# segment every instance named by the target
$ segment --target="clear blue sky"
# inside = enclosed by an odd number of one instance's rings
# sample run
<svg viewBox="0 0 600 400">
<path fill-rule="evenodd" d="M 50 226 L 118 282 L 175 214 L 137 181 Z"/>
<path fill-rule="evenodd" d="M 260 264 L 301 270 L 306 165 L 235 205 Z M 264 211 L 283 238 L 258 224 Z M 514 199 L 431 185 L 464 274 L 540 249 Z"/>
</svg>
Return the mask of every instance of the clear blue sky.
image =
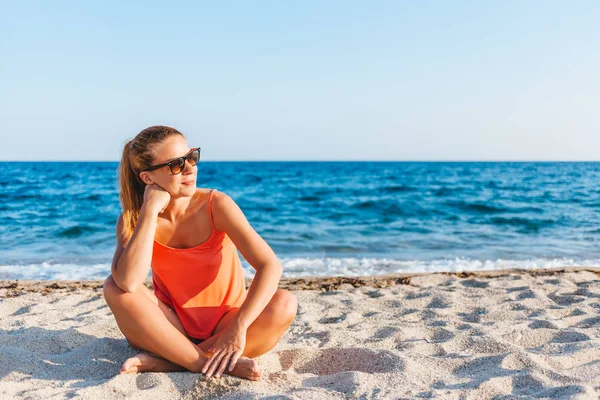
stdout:
<svg viewBox="0 0 600 400">
<path fill-rule="evenodd" d="M 600 1 L 306 1 L 182 2 L 176 4 L 136 2 L 2 2 L 0 16 L 0 160 L 119 160 L 124 141 L 151 124 L 171 125 L 185 133 L 191 146 L 201 146 L 203 160 L 600 160 Z"/>
</svg>

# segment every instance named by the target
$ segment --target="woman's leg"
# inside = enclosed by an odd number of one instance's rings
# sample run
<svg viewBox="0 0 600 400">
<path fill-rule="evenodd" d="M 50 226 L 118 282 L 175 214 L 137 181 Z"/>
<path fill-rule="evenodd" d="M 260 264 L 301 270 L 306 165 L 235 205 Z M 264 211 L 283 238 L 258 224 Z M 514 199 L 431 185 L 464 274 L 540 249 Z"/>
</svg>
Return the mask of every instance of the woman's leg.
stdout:
<svg viewBox="0 0 600 400">
<path fill-rule="evenodd" d="M 143 285 L 133 293 L 126 292 L 118 287 L 110 275 L 104 283 L 104 296 L 115 317 L 118 327 L 132 346 L 154 354 L 162 358 L 153 357 L 146 354 L 142 354 L 126 361 L 124 367 L 131 366 L 133 370 L 175 371 L 183 368 L 195 372 L 201 372 L 202 367 L 206 361 L 206 357 L 201 349 L 189 340 L 175 312 L 162 302 L 147 288 Z M 260 372 L 258 366 L 254 360 L 240 358 L 241 362 L 229 374 L 250 379 L 260 379 Z"/>
<path fill-rule="evenodd" d="M 116 284 L 110 275 L 104 283 L 104 296 L 116 319 L 121 331 L 133 347 L 151 352 L 176 365 L 170 365 L 162 362 L 161 367 L 176 370 L 180 365 L 191 371 L 200 372 L 206 360 L 205 354 L 219 337 L 221 332 L 239 312 L 239 308 L 234 309 L 224 315 L 217 325 L 212 336 L 196 346 L 188 338 L 175 312 L 161 301 L 148 289 L 143 285 L 133 293 L 124 292 Z M 248 328 L 246 344 L 243 354 L 233 371 L 225 373 L 237 376 L 248 375 L 251 380 L 259 374 L 258 365 L 245 357 L 257 357 L 273 348 L 295 318 L 298 303 L 296 297 L 288 291 L 279 289 L 260 315 Z"/>
<path fill-rule="evenodd" d="M 267 352 L 276 346 L 282 336 L 292 323 L 297 313 L 298 303 L 296 296 L 288 291 L 279 288 L 263 311 L 249 327 L 246 334 L 246 345 L 242 354 L 243 356 L 251 358 L 257 357 Z M 212 336 L 198 345 L 207 352 L 216 341 L 222 330 L 226 328 L 232 321 L 239 312 L 239 307 L 231 310 L 222 317 L 217 326 Z M 214 365 L 207 372 L 207 376 L 214 374 L 215 377 L 220 377 L 218 366 Z M 227 373 L 226 367 L 223 372 Z"/>
<path fill-rule="evenodd" d="M 298 304 L 297 298 L 289 291 L 279 288 L 263 311 L 249 327 L 247 331 L 246 344 L 243 356 L 250 358 L 254 358 L 264 354 L 276 346 L 282 336 L 292 323 L 295 318 L 297 312 Z M 239 308 L 234 308 L 222 317 L 214 331 L 214 335 L 219 334 L 234 318 L 239 312 Z M 212 337 L 200 344 L 204 350 L 208 350 L 215 340 L 208 344 Z"/>
</svg>

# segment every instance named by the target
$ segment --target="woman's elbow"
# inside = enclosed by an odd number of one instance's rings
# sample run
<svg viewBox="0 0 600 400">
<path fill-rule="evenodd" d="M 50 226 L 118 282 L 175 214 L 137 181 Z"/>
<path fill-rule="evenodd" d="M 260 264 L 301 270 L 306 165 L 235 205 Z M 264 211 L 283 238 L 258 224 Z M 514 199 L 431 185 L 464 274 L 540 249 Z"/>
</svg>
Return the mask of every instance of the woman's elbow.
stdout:
<svg viewBox="0 0 600 400">
<path fill-rule="evenodd" d="M 118 284 L 118 285 L 123 291 L 128 293 L 132 293 L 138 290 L 139 288 L 143 283 L 139 282 L 135 282 L 123 281 Z"/>
<path fill-rule="evenodd" d="M 121 278 L 116 271 L 112 271 L 112 278 L 116 286 L 123 291 L 128 293 L 132 293 L 136 291 L 139 287 L 140 283 L 136 282 L 131 282 L 126 279 Z"/>
</svg>

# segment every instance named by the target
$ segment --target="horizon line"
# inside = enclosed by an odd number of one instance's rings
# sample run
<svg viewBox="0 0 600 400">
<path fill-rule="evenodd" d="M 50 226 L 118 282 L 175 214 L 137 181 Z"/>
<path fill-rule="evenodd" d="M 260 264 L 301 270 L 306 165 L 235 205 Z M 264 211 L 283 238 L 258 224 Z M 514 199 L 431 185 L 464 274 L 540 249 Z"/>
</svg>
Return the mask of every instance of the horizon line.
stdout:
<svg viewBox="0 0 600 400">
<path fill-rule="evenodd" d="M 327 162 L 333 163 L 352 162 L 380 162 L 415 163 L 487 163 L 510 162 L 533 163 L 558 162 L 561 163 L 595 163 L 600 162 L 600 160 L 562 160 L 558 159 L 538 160 L 516 159 L 515 160 L 505 159 L 498 159 L 494 160 L 204 160 L 199 163 L 221 162 L 238 163 L 249 163 L 253 162 L 260 163 L 273 163 L 296 162 L 308 163 Z M 0 160 L 0 163 L 24 163 L 28 162 L 39 163 L 71 163 L 76 162 L 99 163 L 120 163 L 120 160 Z"/>
</svg>

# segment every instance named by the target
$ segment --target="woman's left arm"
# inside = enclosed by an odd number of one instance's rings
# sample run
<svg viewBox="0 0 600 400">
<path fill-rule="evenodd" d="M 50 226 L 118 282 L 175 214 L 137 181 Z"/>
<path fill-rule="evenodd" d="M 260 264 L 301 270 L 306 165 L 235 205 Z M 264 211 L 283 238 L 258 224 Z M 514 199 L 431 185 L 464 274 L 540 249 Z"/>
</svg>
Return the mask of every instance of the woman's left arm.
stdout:
<svg viewBox="0 0 600 400">
<path fill-rule="evenodd" d="M 245 259 L 256 271 L 255 275 L 248 290 L 247 297 L 234 320 L 241 326 L 247 329 L 262 312 L 270 301 L 277 290 L 282 273 L 282 266 L 271 248 L 250 224 L 242 211 L 232 198 L 223 192 L 215 191 L 212 201 L 212 208 L 215 227 L 220 231 L 224 231 L 230 238 Z"/>
<path fill-rule="evenodd" d="M 252 227 L 242 211 L 232 198 L 222 192 L 214 191 L 212 201 L 213 221 L 217 230 L 227 234 L 245 259 L 257 271 L 248 290 L 246 298 L 239 311 L 227 328 L 230 334 L 225 336 L 240 336 L 242 332 L 244 337 L 247 329 L 263 311 L 276 293 L 283 269 L 273 250 Z M 227 352 L 225 340 L 220 337 L 213 348 L 215 352 L 206 364 L 203 372 L 209 369 L 211 364 L 220 364 L 220 361 L 227 362 L 229 358 L 226 354 L 218 354 L 222 357 L 217 357 L 217 352 Z M 243 352 L 243 348 L 228 356 L 232 356 L 230 366 L 231 370 Z"/>
</svg>

